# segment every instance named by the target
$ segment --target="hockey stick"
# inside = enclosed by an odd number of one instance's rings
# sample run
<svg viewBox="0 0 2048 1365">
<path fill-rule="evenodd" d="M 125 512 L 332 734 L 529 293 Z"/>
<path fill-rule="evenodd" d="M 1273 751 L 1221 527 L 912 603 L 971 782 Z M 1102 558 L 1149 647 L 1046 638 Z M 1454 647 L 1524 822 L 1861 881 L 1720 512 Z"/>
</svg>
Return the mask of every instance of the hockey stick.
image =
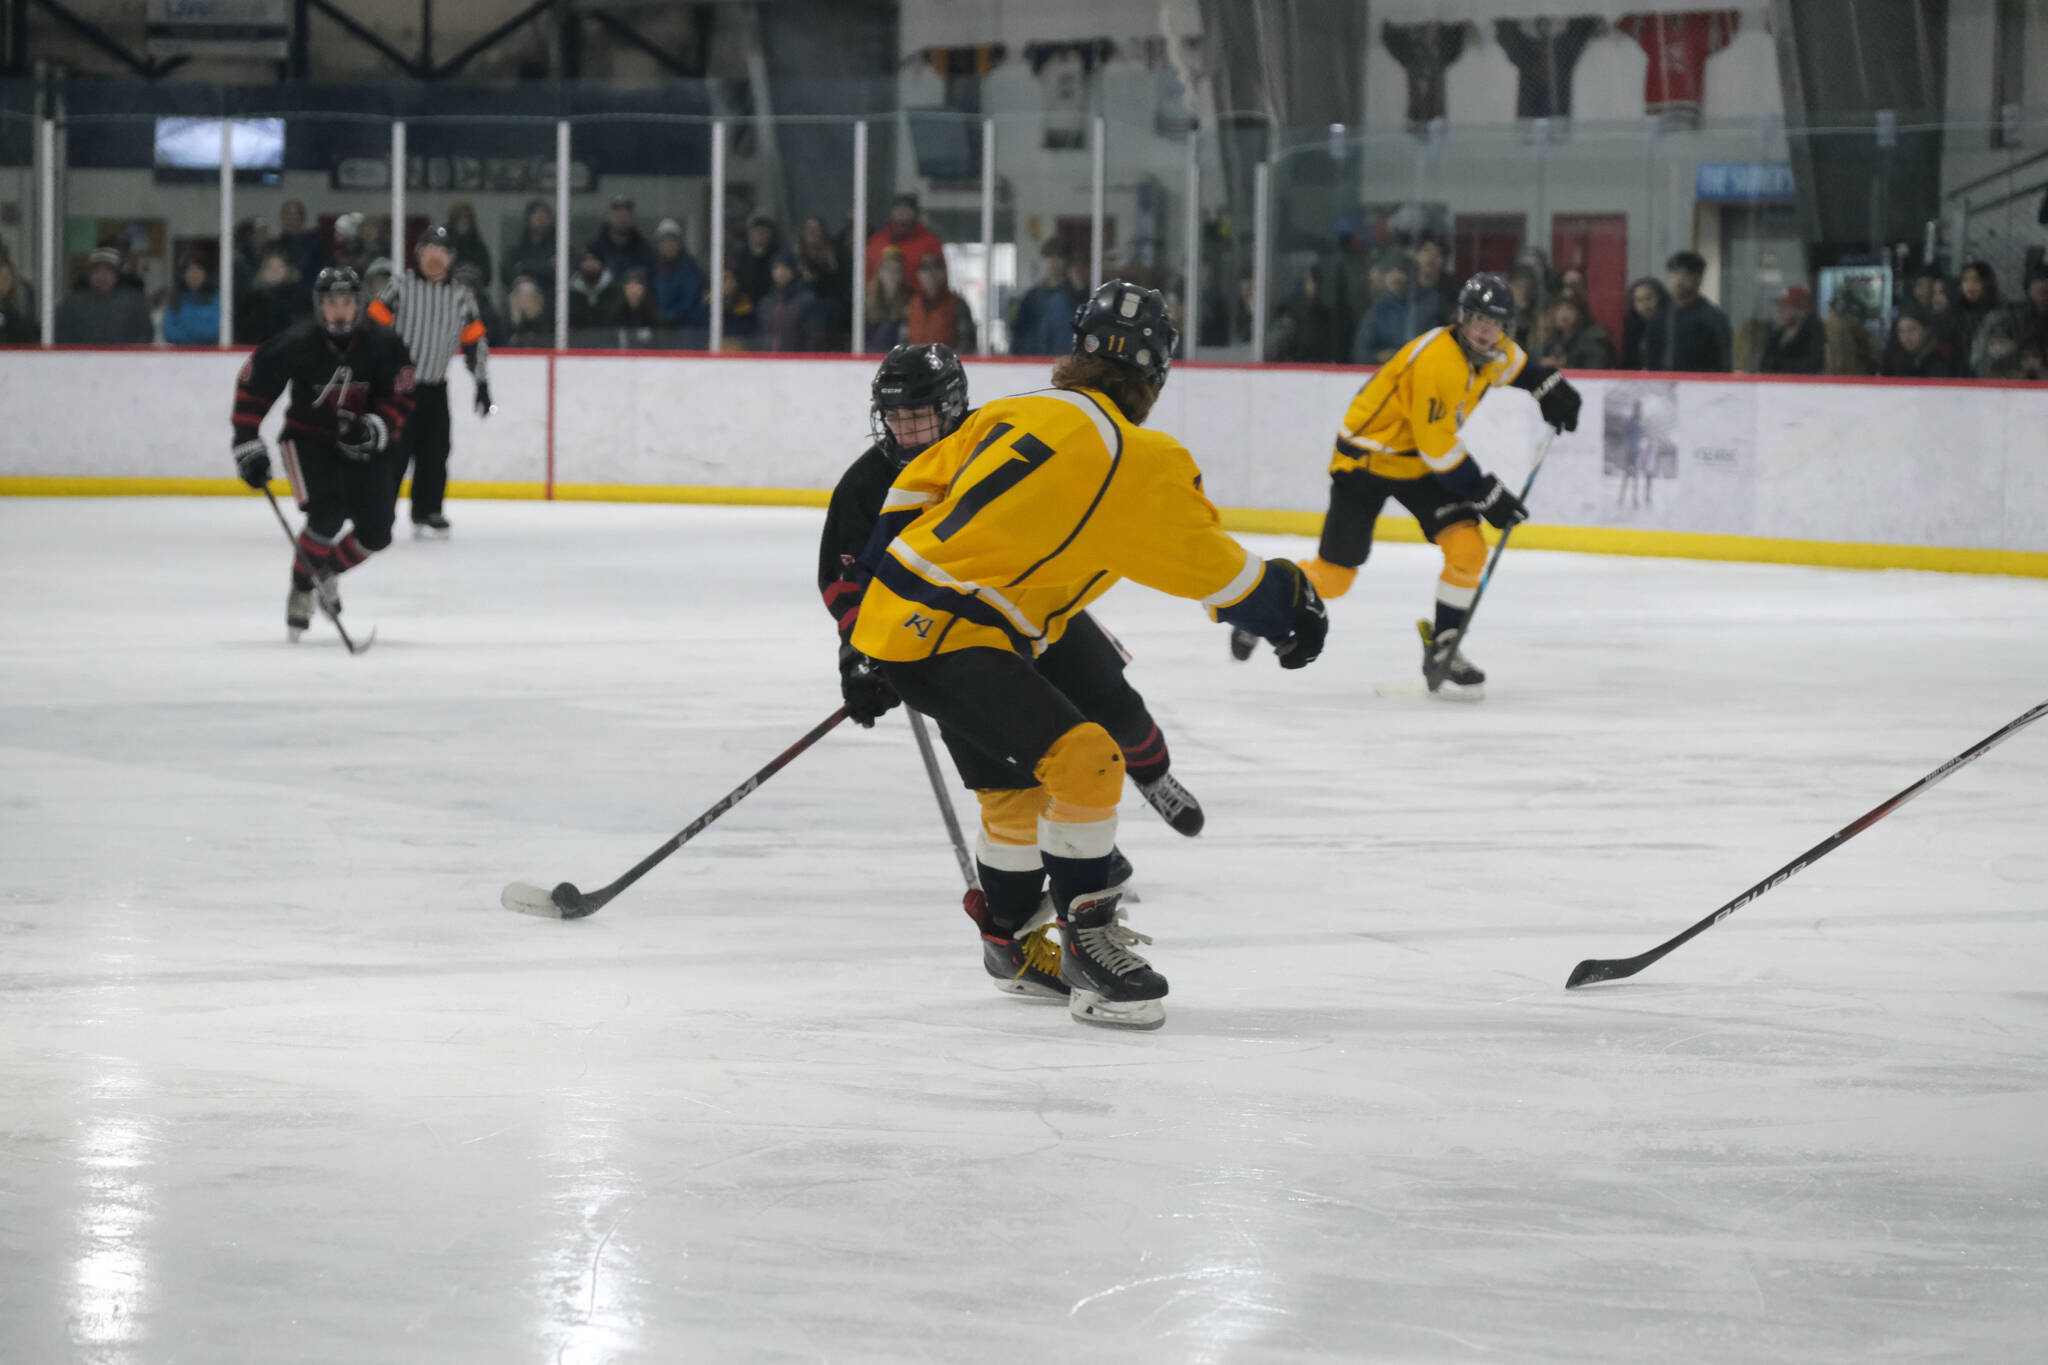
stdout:
<svg viewBox="0 0 2048 1365">
<path fill-rule="evenodd" d="M 506 886 L 500 896 L 504 909 L 545 918 L 575 919 L 592 915 L 738 803 L 848 717 L 848 710 L 843 706 L 698 817 L 692 823 L 612 883 L 588 894 L 567 881 L 556 886 L 551 892 L 527 883 L 515 882 Z"/>
<path fill-rule="evenodd" d="M 979 890 L 973 855 L 968 851 L 956 811 L 946 789 L 941 769 L 924 718 L 920 712 L 906 705 L 905 709 L 959 866 L 970 893 Z"/>
<path fill-rule="evenodd" d="M 2048 702 L 2042 702 L 1818 844 L 1675 937 L 1638 957 L 1612 960 L 1588 959 L 1575 966 L 1566 983 L 1566 989 L 1632 976 L 1813 863 L 1965 765 L 1977 759 L 2031 723 L 2048 714 Z"/>
<path fill-rule="evenodd" d="M 1453 655 L 1468 636 L 1472 621 L 1514 529 L 1512 525 L 1502 530 L 1471 602 L 1466 610 L 1465 622 L 1444 645 L 1432 645 L 1425 658 L 1424 677 L 1428 692 L 1438 693 L 1447 676 Z M 1557 432 L 1553 429 L 1544 436 L 1538 447 L 1535 459 L 1518 498 L 1525 502 L 1548 455 Z"/>
<path fill-rule="evenodd" d="M 351 656 L 367 652 L 374 642 L 376 633 L 374 626 L 359 646 L 352 638 L 340 621 L 338 612 L 329 605 L 324 595 L 318 591 L 319 575 L 306 557 L 297 536 L 292 533 L 274 494 L 266 485 L 262 490 L 293 550 L 295 560 L 315 583 L 314 599 L 322 612 L 334 626 Z"/>
</svg>

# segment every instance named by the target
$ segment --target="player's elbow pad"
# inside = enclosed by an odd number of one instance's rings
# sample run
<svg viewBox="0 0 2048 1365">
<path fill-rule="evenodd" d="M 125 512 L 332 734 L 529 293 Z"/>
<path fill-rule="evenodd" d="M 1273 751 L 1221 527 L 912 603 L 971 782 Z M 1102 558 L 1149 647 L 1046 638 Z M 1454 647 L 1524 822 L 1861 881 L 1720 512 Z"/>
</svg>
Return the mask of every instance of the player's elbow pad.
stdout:
<svg viewBox="0 0 2048 1365">
<path fill-rule="evenodd" d="M 1216 620 L 1270 640 L 1284 639 L 1292 632 L 1295 606 L 1304 584 L 1302 571 L 1292 560 L 1267 559 L 1260 578 L 1249 593 L 1234 604 L 1216 609 Z"/>
</svg>

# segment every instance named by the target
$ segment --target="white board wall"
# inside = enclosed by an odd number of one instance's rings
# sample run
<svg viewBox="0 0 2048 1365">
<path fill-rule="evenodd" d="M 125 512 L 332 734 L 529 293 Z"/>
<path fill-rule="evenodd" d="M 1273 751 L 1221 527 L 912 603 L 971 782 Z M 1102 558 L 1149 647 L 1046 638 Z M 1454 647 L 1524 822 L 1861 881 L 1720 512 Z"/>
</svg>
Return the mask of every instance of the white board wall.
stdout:
<svg viewBox="0 0 2048 1365">
<path fill-rule="evenodd" d="M 2048 386 L 1660 379 L 1595 376 L 1577 380 L 1586 400 L 1579 430 L 1559 438 L 1531 504 L 1543 522 L 1899 545 L 2048 551 Z M 540 485 L 549 473 L 551 377 L 555 484 L 827 490 L 867 441 L 870 361 L 697 356 L 499 354 L 491 362 L 497 414 L 486 423 L 472 415 L 469 379 L 458 371 L 449 381 L 458 483 Z M 232 475 L 228 414 L 241 354 L 198 351 L 17 351 L 0 353 L 0 409 L 11 416 L 0 442 L 0 477 L 222 478 Z M 1182 438 L 1202 465 L 1210 494 L 1225 507 L 1320 512 L 1330 440 L 1364 371 L 1184 365 L 1169 382 L 1151 423 Z M 1519 480 L 1542 429 L 1528 397 L 1511 389 L 1487 398 L 1466 426 L 1467 443 L 1486 467 Z M 974 401 L 1044 386 L 1046 362 L 970 361 Z M 1633 486 L 1622 476 L 1630 440 L 1640 447 Z"/>
</svg>

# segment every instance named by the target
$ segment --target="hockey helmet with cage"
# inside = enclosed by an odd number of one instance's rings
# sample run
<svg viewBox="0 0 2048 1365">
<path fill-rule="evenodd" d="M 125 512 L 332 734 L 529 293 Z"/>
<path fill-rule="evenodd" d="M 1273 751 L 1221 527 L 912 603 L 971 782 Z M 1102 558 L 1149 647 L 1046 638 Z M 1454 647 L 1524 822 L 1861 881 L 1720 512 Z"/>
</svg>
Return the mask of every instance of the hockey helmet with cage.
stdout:
<svg viewBox="0 0 2048 1365">
<path fill-rule="evenodd" d="M 871 384 L 871 432 L 887 459 L 901 468 L 930 445 L 957 430 L 968 413 L 968 385 L 965 371 L 955 351 L 941 343 L 897 345 L 885 356 Z M 886 419 L 888 413 L 930 408 L 936 423 L 913 444 L 899 440 Z"/>
<path fill-rule="evenodd" d="M 1165 384 L 1179 337 L 1169 318 L 1167 304 L 1160 291 L 1119 279 L 1104 283 L 1075 310 L 1073 354 L 1101 357 L 1137 369 L 1155 390 Z"/>
<path fill-rule="evenodd" d="M 1478 273 L 1469 278 L 1461 288 L 1457 303 L 1458 320 L 1462 322 L 1468 315 L 1490 318 L 1505 327 L 1512 327 L 1517 318 L 1517 303 L 1507 279 L 1498 273 Z"/>
<path fill-rule="evenodd" d="M 333 338 L 345 338 L 353 332 L 361 320 L 363 309 L 363 290 L 361 280 L 354 269 L 344 266 L 331 266 L 322 269 L 316 277 L 312 291 L 315 313 L 321 327 Z M 338 323 L 328 318 L 325 307 L 326 299 L 344 297 L 354 300 L 357 308 L 347 321 Z"/>
</svg>

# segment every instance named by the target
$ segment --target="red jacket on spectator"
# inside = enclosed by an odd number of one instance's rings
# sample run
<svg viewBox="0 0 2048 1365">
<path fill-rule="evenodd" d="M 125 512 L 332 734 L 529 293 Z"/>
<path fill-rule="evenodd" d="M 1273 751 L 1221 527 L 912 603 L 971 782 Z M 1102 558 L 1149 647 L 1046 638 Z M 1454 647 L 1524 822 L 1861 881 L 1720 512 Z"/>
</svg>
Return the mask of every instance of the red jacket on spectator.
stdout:
<svg viewBox="0 0 2048 1365">
<path fill-rule="evenodd" d="M 865 254 L 865 275 L 871 279 L 878 269 L 883 251 L 893 245 L 903 252 L 906 277 L 914 278 L 919 263 L 926 255 L 942 251 L 942 240 L 920 221 L 899 236 L 894 224 L 888 222 L 868 239 Z"/>
<path fill-rule="evenodd" d="M 974 351 L 976 342 L 976 330 L 970 308 L 957 292 L 949 291 L 936 302 L 928 302 L 922 292 L 911 294 L 906 317 L 904 342 L 914 345 L 936 343 L 944 344 L 963 354 Z"/>
</svg>

